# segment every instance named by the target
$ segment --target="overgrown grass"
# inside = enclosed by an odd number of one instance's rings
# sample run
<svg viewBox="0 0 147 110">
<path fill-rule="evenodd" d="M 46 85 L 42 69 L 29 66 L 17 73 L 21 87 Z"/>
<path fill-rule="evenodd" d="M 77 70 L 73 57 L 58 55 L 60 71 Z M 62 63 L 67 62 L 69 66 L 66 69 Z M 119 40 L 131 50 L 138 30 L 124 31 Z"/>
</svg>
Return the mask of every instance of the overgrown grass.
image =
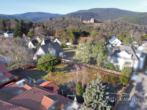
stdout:
<svg viewBox="0 0 147 110">
<path fill-rule="evenodd" d="M 29 77 L 36 80 L 36 81 L 42 78 L 46 75 L 48 74 L 48 73 L 40 71 L 36 71 L 32 73 L 26 76 Z"/>
</svg>

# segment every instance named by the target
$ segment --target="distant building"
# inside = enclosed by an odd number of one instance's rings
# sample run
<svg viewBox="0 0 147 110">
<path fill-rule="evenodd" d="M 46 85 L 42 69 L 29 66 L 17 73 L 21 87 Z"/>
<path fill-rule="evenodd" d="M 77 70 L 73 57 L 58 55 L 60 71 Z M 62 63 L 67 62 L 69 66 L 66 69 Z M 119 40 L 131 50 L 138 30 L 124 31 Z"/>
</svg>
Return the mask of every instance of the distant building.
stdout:
<svg viewBox="0 0 147 110">
<path fill-rule="evenodd" d="M 28 46 L 29 49 L 37 48 L 36 47 L 35 45 L 38 43 L 39 43 L 36 39 L 35 40 L 29 41 Z"/>
<path fill-rule="evenodd" d="M 118 65 L 118 67 L 121 71 L 124 67 L 132 67 L 134 71 L 142 70 L 144 67 L 145 59 L 146 55 L 143 52 L 136 49 L 133 46 L 127 45 L 123 46 L 117 46 L 115 47 L 107 46 L 107 48 L 110 54 L 107 59 L 108 62 L 113 63 L 114 66 Z"/>
<path fill-rule="evenodd" d="M 56 42 L 59 44 L 61 44 L 61 38 L 57 38 L 53 41 Z"/>
<path fill-rule="evenodd" d="M 138 50 L 142 51 L 147 54 L 147 42 L 138 47 Z"/>
<path fill-rule="evenodd" d="M 120 46 L 121 45 L 121 41 L 117 38 L 114 36 L 108 41 L 114 46 Z"/>
<path fill-rule="evenodd" d="M 12 31 L 8 31 L 4 33 L 4 36 L 7 37 L 13 37 L 13 32 Z"/>
<path fill-rule="evenodd" d="M 45 40 L 43 38 L 41 45 L 46 45 L 50 43 L 51 43 L 50 38 L 49 38 Z"/>
<path fill-rule="evenodd" d="M 85 42 L 89 42 L 91 39 L 91 37 L 82 37 L 80 36 L 78 40 L 78 43 L 85 39 L 88 40 Z"/>
<path fill-rule="evenodd" d="M 91 20 L 84 20 L 81 22 L 86 23 L 95 23 L 97 21 L 93 18 L 89 19 Z"/>
<path fill-rule="evenodd" d="M 41 57 L 41 56 L 49 53 L 53 55 L 57 55 L 62 56 L 63 55 L 63 51 L 60 45 L 56 42 L 52 43 L 50 43 L 45 45 L 41 45 L 35 54 L 33 59 L 36 60 Z"/>
</svg>

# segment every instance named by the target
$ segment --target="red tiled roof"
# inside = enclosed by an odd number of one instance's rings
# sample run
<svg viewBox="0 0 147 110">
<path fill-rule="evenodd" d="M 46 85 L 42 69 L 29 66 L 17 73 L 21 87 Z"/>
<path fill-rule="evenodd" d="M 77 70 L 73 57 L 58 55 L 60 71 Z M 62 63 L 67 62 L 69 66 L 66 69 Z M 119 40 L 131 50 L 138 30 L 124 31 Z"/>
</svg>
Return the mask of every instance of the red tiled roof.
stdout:
<svg viewBox="0 0 147 110">
<path fill-rule="evenodd" d="M 48 108 L 52 105 L 54 101 L 46 96 L 43 96 L 41 103 L 43 105 Z"/>
<path fill-rule="evenodd" d="M 30 110 L 25 108 L 15 105 L 14 105 L 10 103 L 5 102 L 0 100 L 0 110 Z"/>
<path fill-rule="evenodd" d="M 90 41 L 91 39 L 91 37 L 80 37 L 78 40 L 79 43 L 81 40 L 87 39 L 87 41 Z"/>
<path fill-rule="evenodd" d="M 53 92 L 56 92 L 59 88 L 54 82 L 50 81 L 47 81 L 39 85 L 40 86 L 45 88 Z"/>
<path fill-rule="evenodd" d="M 68 101 L 69 100 L 61 96 L 54 94 L 50 92 L 45 91 L 35 87 L 31 87 L 33 88 L 20 94 L 8 101 L 11 103 L 16 104 L 22 106 L 26 108 L 37 110 L 46 110 L 46 107 L 41 104 L 41 101 L 44 96 L 46 96 L 55 101 L 55 100 L 59 100 L 57 101 L 59 102 L 55 103 L 54 107 L 56 107 L 56 110 L 61 110 L 57 108 L 61 108 L 61 104 L 62 106 L 63 107 L 62 103 L 63 104 L 66 105 Z"/>
<path fill-rule="evenodd" d="M 8 72 L 8 70 L 5 64 L 1 61 L 0 62 L 0 72 Z"/>
<path fill-rule="evenodd" d="M 27 90 L 30 90 L 31 88 L 31 87 L 25 84 L 23 87 L 24 88 Z"/>
</svg>

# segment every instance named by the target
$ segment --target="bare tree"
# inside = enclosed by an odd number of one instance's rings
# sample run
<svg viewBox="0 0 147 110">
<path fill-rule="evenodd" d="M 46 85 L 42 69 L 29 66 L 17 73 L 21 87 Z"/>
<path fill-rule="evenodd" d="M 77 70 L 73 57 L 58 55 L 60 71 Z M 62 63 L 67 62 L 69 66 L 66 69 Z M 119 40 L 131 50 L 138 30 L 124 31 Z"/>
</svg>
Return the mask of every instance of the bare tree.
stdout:
<svg viewBox="0 0 147 110">
<path fill-rule="evenodd" d="M 82 86 L 84 87 L 85 82 L 88 75 L 87 68 L 83 66 L 82 67 L 82 72 L 83 70 L 82 79 Z"/>
<path fill-rule="evenodd" d="M 9 65 L 14 64 L 18 62 L 21 62 L 22 66 L 23 65 L 27 63 L 30 63 L 31 62 L 33 57 L 33 53 L 27 49 L 27 46 L 25 45 L 26 43 L 24 39 L 20 38 L 14 38 L 16 39 L 10 38 L 6 38 L 1 44 L 0 49 L 3 55 L 4 54 L 5 56 L 9 56 L 11 57 L 11 61 L 7 64 Z"/>
<path fill-rule="evenodd" d="M 76 75 L 77 82 L 79 82 L 79 72 L 81 69 L 81 67 L 79 65 L 75 64 L 74 66 L 76 73 L 75 71 Z"/>
</svg>

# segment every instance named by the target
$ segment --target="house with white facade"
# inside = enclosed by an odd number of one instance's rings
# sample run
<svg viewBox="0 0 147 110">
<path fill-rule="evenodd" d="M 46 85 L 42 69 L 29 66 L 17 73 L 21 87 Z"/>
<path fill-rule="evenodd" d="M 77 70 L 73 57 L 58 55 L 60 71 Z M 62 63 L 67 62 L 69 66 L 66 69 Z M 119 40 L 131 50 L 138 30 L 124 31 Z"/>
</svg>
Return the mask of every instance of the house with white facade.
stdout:
<svg viewBox="0 0 147 110">
<path fill-rule="evenodd" d="M 7 37 L 5 38 L 9 37 L 13 37 L 13 32 L 12 31 L 8 31 L 4 33 L 4 37 Z"/>
<path fill-rule="evenodd" d="M 35 45 L 38 43 L 39 43 L 36 39 L 35 40 L 29 41 L 28 46 L 29 49 L 37 48 L 36 47 Z"/>
<path fill-rule="evenodd" d="M 46 45 L 41 45 L 35 54 L 33 58 L 33 60 L 36 60 L 41 57 L 41 56 L 49 53 L 53 55 L 57 55 L 62 56 L 63 55 L 63 51 L 60 45 L 56 42 L 52 43 L 50 43 Z"/>
<path fill-rule="evenodd" d="M 138 47 L 138 50 L 142 51 L 147 54 L 147 42 Z"/>
<path fill-rule="evenodd" d="M 120 46 L 121 45 L 121 41 L 117 38 L 114 36 L 108 41 L 114 46 Z"/>
<path fill-rule="evenodd" d="M 107 46 L 109 53 L 110 51 L 110 54 L 107 59 L 108 62 L 113 63 L 114 66 L 118 65 L 119 70 L 121 70 L 125 67 L 133 67 L 134 72 L 135 71 L 142 70 L 144 68 L 144 64 L 146 55 L 145 56 L 144 52 L 141 51 L 136 49 L 132 46 L 128 45 L 123 45 L 125 46 L 108 47 Z"/>
<path fill-rule="evenodd" d="M 57 38 L 53 41 L 56 42 L 59 44 L 61 44 L 61 38 Z"/>
<path fill-rule="evenodd" d="M 43 39 L 41 43 L 41 45 L 46 45 L 50 43 L 51 43 L 50 38 L 46 39 L 45 40 Z"/>
</svg>

